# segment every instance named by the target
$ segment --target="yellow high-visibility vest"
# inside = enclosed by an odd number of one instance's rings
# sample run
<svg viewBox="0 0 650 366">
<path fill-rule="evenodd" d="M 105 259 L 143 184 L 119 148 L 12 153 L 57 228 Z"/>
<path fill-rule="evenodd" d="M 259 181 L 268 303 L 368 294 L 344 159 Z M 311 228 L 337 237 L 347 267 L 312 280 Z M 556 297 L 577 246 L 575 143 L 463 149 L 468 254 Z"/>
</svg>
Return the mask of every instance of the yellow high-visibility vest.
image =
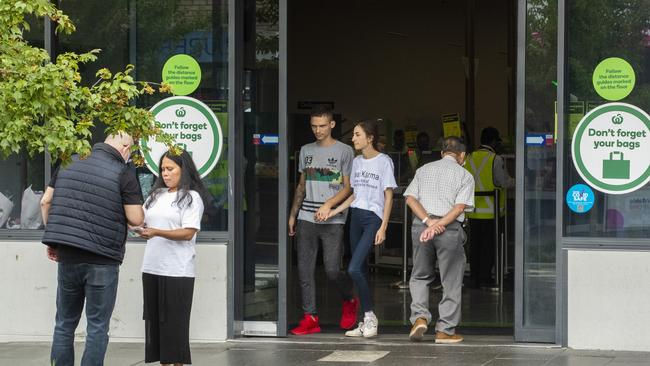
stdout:
<svg viewBox="0 0 650 366">
<path fill-rule="evenodd" d="M 504 189 L 495 186 L 493 176 L 493 165 L 496 154 L 494 152 L 484 149 L 480 149 L 471 153 L 467 160 L 465 167 L 473 176 L 475 180 L 475 192 L 491 192 L 496 189 L 499 190 L 499 200 L 500 216 L 504 216 L 505 212 L 506 196 Z M 473 219 L 494 219 L 494 198 L 490 196 L 475 196 L 475 212 L 467 213 L 467 217 Z"/>
<path fill-rule="evenodd" d="M 413 149 L 408 149 L 407 152 L 408 159 L 411 170 L 414 172 L 416 171 L 419 165 L 419 159 L 415 150 Z"/>
</svg>

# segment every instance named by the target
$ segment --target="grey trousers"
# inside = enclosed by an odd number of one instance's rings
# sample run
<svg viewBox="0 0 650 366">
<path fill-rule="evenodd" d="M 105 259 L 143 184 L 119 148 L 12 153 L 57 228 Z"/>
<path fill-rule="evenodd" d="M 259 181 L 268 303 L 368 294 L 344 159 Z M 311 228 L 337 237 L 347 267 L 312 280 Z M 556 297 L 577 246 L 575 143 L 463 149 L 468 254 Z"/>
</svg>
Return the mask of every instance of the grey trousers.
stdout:
<svg viewBox="0 0 650 366">
<path fill-rule="evenodd" d="M 322 242 L 324 266 L 328 279 L 335 282 L 342 300 L 349 300 L 353 298 L 352 281 L 341 269 L 343 250 L 344 224 L 316 224 L 303 220 L 297 220 L 296 237 L 299 282 L 301 287 L 303 312 L 307 314 L 317 314 L 316 305 L 315 282 L 314 274 L 316 265 L 319 243 Z"/>
<path fill-rule="evenodd" d="M 460 223 L 455 222 L 447 226 L 446 231 L 427 242 L 420 242 L 419 236 L 426 227 L 418 220 L 413 222 L 412 229 L 413 257 L 413 267 L 409 283 L 410 293 L 412 298 L 410 322 L 414 323 L 419 318 L 425 318 L 428 324 L 432 322 L 432 316 L 429 310 L 430 286 L 435 277 L 435 260 L 437 256 L 443 290 L 443 296 L 438 306 L 439 317 L 435 326 L 436 331 L 440 331 L 452 335 L 461 318 L 461 301 L 462 287 L 466 258 L 463 246 L 466 240 L 466 235 Z"/>
</svg>

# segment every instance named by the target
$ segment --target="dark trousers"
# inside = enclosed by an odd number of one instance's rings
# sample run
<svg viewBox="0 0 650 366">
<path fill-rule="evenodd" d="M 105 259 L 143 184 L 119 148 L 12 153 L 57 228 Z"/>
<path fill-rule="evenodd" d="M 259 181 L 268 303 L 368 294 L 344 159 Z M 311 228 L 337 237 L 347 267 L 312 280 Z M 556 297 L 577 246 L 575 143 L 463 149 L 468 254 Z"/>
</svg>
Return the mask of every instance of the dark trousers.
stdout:
<svg viewBox="0 0 650 366">
<path fill-rule="evenodd" d="M 145 363 L 158 362 L 162 364 L 171 364 L 176 363 L 191 364 L 191 354 L 189 340 L 190 322 L 193 293 L 195 279 L 188 277 L 173 277 L 142 273 L 143 291 L 143 318 L 145 322 Z"/>
<path fill-rule="evenodd" d="M 74 333 L 80 319 L 85 301 L 87 323 L 85 348 L 81 362 L 81 366 L 100 366 L 104 364 L 104 356 L 107 348 L 109 323 L 115 305 L 119 273 L 119 265 L 104 265 L 80 263 L 58 263 L 58 281 L 56 305 L 57 309 L 51 354 L 51 363 L 57 366 L 74 366 Z"/>
<path fill-rule="evenodd" d="M 495 284 L 492 278 L 492 270 L 494 266 L 496 253 L 495 242 L 495 224 L 493 219 L 470 219 L 470 227 L 471 233 L 470 242 L 471 254 L 470 252 L 471 281 L 470 285 L 474 287 L 485 286 L 491 286 Z M 503 232 L 504 226 L 504 221 L 502 217 L 499 223 L 500 231 Z"/>
<path fill-rule="evenodd" d="M 353 298 L 351 281 L 341 269 L 343 250 L 344 224 L 317 224 L 303 220 L 297 220 L 297 232 L 296 236 L 298 269 L 299 278 L 302 296 L 302 304 L 303 312 L 307 314 L 316 314 L 315 275 L 314 277 L 319 244 L 322 243 L 324 267 L 329 280 L 335 282 L 342 300 L 349 300 Z"/>
<path fill-rule="evenodd" d="M 372 211 L 355 208 L 351 208 L 350 241 L 352 256 L 348 268 L 348 273 L 356 285 L 361 303 L 361 308 L 365 313 L 374 309 L 371 293 L 368 283 L 367 276 L 367 258 L 374 244 L 376 234 L 381 225 L 382 220 Z"/>
</svg>

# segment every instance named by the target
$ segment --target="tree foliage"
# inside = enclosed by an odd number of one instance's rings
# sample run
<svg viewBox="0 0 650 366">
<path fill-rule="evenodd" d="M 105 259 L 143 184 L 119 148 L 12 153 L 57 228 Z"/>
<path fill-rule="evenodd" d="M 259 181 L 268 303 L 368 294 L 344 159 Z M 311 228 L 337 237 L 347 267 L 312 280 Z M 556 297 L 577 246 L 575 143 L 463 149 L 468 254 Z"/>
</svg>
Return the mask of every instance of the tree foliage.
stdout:
<svg viewBox="0 0 650 366">
<path fill-rule="evenodd" d="M 97 80 L 91 85 L 84 85 L 79 70 L 80 66 L 95 61 L 100 50 L 93 50 L 79 54 L 71 52 L 64 53 L 51 60 L 46 50 L 28 45 L 22 34 L 30 28 L 25 20 L 25 16 L 48 17 L 56 24 L 56 32 L 69 34 L 75 31 L 75 26 L 66 15 L 51 4 L 49 0 L 0 0 L 0 151 L 4 156 L 25 151 L 31 156 L 37 153 L 49 152 L 53 160 L 60 159 L 67 163 L 73 154 L 87 155 L 91 151 L 90 138 L 96 121 L 102 121 L 106 126 L 106 134 L 126 132 L 136 140 L 155 136 L 157 141 L 164 143 L 175 150 L 173 138 L 156 127 L 153 115 L 149 111 L 135 106 L 134 102 L 139 96 L 156 93 L 151 83 L 134 81 L 132 65 L 127 66 L 125 70 L 113 73 L 106 69 L 100 69 L 96 74 Z M 168 85 L 158 85 L 158 92 L 169 92 Z M 141 155 L 136 153 L 136 163 L 142 163 Z"/>
<path fill-rule="evenodd" d="M 603 60 L 610 57 L 617 57 L 625 59 L 634 69 L 636 76 L 636 85 L 633 92 L 623 101 L 645 108 L 649 107 L 648 98 L 650 91 L 650 86 L 648 82 L 648 65 L 650 53 L 646 38 L 650 29 L 650 0 L 575 0 L 567 3 L 567 71 L 569 92 L 581 100 L 601 100 L 592 85 L 592 76 L 595 68 Z"/>
</svg>

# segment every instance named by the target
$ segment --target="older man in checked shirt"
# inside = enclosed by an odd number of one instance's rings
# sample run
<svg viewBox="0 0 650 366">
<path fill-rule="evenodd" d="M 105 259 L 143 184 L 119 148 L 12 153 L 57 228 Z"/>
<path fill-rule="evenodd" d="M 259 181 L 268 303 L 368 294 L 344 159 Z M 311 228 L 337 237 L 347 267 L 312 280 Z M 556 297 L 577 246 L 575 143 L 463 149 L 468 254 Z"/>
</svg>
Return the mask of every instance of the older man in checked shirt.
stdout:
<svg viewBox="0 0 650 366">
<path fill-rule="evenodd" d="M 413 267 L 409 285 L 412 299 L 410 319 L 413 325 L 409 337 L 412 341 L 421 341 L 432 319 L 429 309 L 429 287 L 435 276 L 435 259 L 438 258 L 443 295 L 438 307 L 439 317 L 435 324 L 436 336 L 435 343 L 458 343 L 464 339 L 455 331 L 461 317 L 461 293 L 466 259 L 463 245 L 467 239 L 462 224 L 466 211 L 471 211 L 474 206 L 474 178 L 463 166 L 466 154 L 466 147 L 462 140 L 457 137 L 448 137 L 444 139 L 441 151 L 442 159 L 425 165 L 418 169 L 413 180 L 404 193 L 407 203 L 414 215 L 412 229 L 413 251 Z"/>
</svg>

